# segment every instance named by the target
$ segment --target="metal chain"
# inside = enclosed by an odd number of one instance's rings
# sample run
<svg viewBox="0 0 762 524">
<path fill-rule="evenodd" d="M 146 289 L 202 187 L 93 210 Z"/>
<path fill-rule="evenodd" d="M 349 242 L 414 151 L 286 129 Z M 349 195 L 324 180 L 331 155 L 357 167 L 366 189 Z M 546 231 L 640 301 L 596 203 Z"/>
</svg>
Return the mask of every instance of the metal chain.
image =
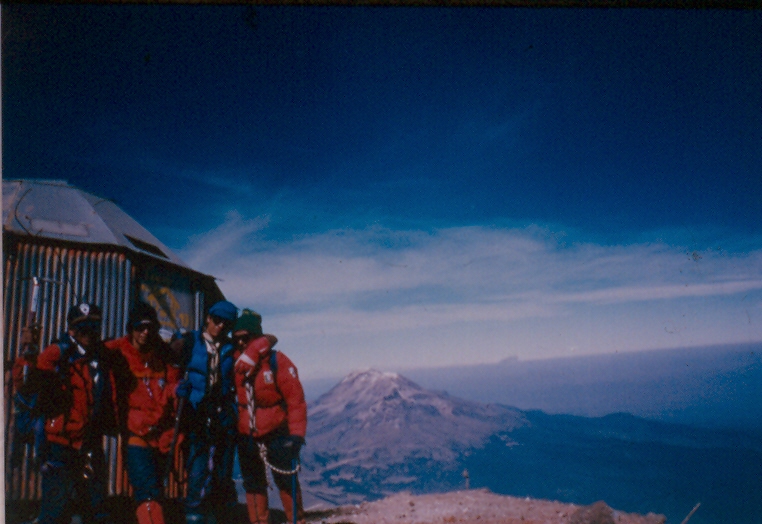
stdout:
<svg viewBox="0 0 762 524">
<path fill-rule="evenodd" d="M 265 444 L 261 442 L 258 442 L 259 451 L 260 457 L 265 465 L 274 472 L 278 473 L 282 475 L 295 475 L 299 472 L 301 468 L 301 464 L 297 460 L 296 467 L 292 470 L 284 470 L 277 467 L 268 462 L 267 457 L 267 448 Z"/>
<path fill-rule="evenodd" d="M 252 381 L 246 381 L 245 386 L 247 401 L 247 409 L 249 417 L 249 429 L 252 436 L 256 433 L 255 410 L 255 405 L 254 390 Z M 297 460 L 296 467 L 292 470 L 283 470 L 271 464 L 267 459 L 267 446 L 262 442 L 257 442 L 260 457 L 265 466 L 274 472 L 283 475 L 295 475 L 301 470 L 301 464 Z"/>
</svg>

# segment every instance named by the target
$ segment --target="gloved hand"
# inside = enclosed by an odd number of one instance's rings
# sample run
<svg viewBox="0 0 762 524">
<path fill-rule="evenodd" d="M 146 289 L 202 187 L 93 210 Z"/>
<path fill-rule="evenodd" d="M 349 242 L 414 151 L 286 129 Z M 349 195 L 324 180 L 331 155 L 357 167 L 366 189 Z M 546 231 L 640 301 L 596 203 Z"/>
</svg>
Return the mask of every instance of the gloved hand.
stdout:
<svg viewBox="0 0 762 524">
<path fill-rule="evenodd" d="M 158 445 L 159 451 L 163 454 L 169 453 L 172 442 L 174 438 L 174 431 L 170 429 L 163 432 L 160 436 L 158 440 Z M 175 444 L 175 449 L 180 448 L 185 438 L 185 434 L 181 432 L 177 436 Z"/>
<path fill-rule="evenodd" d="M 234 369 L 236 373 L 242 374 L 246 377 L 249 377 L 256 369 L 257 363 L 244 353 L 236 360 Z"/>
<path fill-rule="evenodd" d="M 188 399 L 190 395 L 192 388 L 191 382 L 187 378 L 179 381 L 177 385 L 175 390 L 175 394 L 177 398 L 183 398 Z"/>
<path fill-rule="evenodd" d="M 305 444 L 305 440 L 303 437 L 296 435 L 290 435 L 284 438 L 283 449 L 288 453 L 294 458 L 298 457 L 301 447 Z"/>
<path fill-rule="evenodd" d="M 290 464 L 291 460 L 298 458 L 301 447 L 305 444 L 305 440 L 301 436 L 293 435 L 278 437 L 270 444 L 269 449 L 272 454 L 273 459 L 284 467 L 286 467 Z"/>
<path fill-rule="evenodd" d="M 242 374 L 246 377 L 256 374 L 258 371 L 258 367 L 263 360 L 267 358 L 273 345 L 277 342 L 277 338 L 271 335 L 262 335 L 251 340 L 247 345 L 235 363 L 235 372 Z"/>
</svg>

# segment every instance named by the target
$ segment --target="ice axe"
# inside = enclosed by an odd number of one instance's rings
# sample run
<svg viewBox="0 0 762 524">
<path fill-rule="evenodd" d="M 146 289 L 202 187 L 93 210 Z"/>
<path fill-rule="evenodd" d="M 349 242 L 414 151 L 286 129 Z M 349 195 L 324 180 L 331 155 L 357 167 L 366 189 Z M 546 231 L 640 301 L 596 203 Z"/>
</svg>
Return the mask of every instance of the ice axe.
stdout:
<svg viewBox="0 0 762 524">
<path fill-rule="evenodd" d="M 184 396 L 179 399 L 175 419 L 173 431 L 173 435 L 168 454 L 166 467 L 164 477 L 164 483 L 165 487 L 169 485 L 169 477 L 172 470 L 177 442 L 179 433 L 182 414 L 187 397 Z M 188 381 L 188 371 L 186 370 L 183 380 Z"/>
<path fill-rule="evenodd" d="M 297 474 L 296 470 L 297 462 L 297 458 L 292 458 L 291 463 L 291 467 L 294 472 L 292 475 L 292 506 L 293 524 L 297 524 Z"/>
</svg>

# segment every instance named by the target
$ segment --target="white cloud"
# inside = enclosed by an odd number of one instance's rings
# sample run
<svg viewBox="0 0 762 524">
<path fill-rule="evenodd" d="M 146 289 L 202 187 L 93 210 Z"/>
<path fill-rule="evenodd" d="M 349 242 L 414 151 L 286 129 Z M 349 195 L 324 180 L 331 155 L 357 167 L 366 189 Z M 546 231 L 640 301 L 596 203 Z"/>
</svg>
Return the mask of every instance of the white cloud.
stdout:
<svg viewBox="0 0 762 524">
<path fill-rule="evenodd" d="M 231 265 L 236 267 L 238 260 L 230 260 L 228 256 L 238 254 L 241 243 L 246 243 L 253 234 L 265 228 L 268 220 L 262 218 L 251 220 L 245 220 L 236 211 L 228 213 L 225 223 L 218 227 L 201 235 L 192 237 L 183 252 L 185 259 L 190 266 L 218 277 L 228 272 Z"/>
<path fill-rule="evenodd" d="M 266 243 L 257 235 L 268 223 L 264 220 L 245 221 L 233 213 L 225 224 L 194 241 L 181 253 L 192 266 L 221 279 L 220 286 L 228 298 L 242 307 L 252 307 L 264 314 L 267 322 L 298 342 L 328 336 L 362 347 L 372 347 L 381 333 L 404 333 L 418 345 L 436 342 L 440 348 L 449 344 L 440 334 L 457 326 L 472 338 L 477 324 L 491 345 L 484 355 L 506 356 L 499 340 L 523 341 L 522 357 L 531 358 L 538 339 L 548 355 L 577 345 L 579 353 L 605 351 L 604 343 L 626 338 L 616 349 L 740 341 L 749 338 L 762 339 L 762 327 L 755 324 L 737 331 L 735 308 L 758 308 L 762 298 L 762 250 L 733 255 L 716 252 L 695 253 L 662 243 L 609 246 L 590 244 L 560 245 L 551 233 L 540 228 L 506 229 L 475 227 L 443 229 L 430 232 L 376 229 L 332 231 L 281 244 Z M 665 319 L 656 314 L 692 318 L 677 338 L 663 339 Z M 724 314 L 713 314 L 712 307 L 728 309 Z M 409 351 L 429 352 L 433 349 L 407 347 Z"/>
<path fill-rule="evenodd" d="M 361 231 L 336 231 L 308 237 L 288 244 L 267 245 L 251 236 L 267 226 L 264 220 L 244 221 L 234 213 L 225 224 L 192 242 L 182 254 L 193 266 L 219 277 L 231 297 L 242 302 L 250 300 L 299 308 L 333 304 L 334 308 L 348 305 L 360 295 L 372 293 L 392 293 L 396 297 L 415 295 L 415 302 L 428 303 L 481 304 L 512 303 L 525 305 L 534 301 L 549 303 L 580 302 L 601 303 L 658 300 L 733 294 L 762 288 L 762 253 L 757 252 L 735 257 L 705 255 L 696 262 L 680 249 L 664 245 L 600 246 L 587 244 L 565 248 L 531 231 L 476 228 L 455 228 L 428 233 L 416 232 L 394 232 L 380 229 Z"/>
</svg>

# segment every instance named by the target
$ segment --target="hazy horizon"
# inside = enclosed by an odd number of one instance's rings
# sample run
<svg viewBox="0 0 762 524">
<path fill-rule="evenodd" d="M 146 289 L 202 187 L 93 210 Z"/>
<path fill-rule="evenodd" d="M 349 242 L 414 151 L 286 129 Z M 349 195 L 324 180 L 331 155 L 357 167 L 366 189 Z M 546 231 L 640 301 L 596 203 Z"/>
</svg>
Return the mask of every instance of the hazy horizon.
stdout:
<svg viewBox="0 0 762 524">
<path fill-rule="evenodd" d="M 760 431 L 762 427 L 756 404 L 762 395 L 762 343 L 670 349 L 600 355 L 568 357 L 524 361 L 512 359 L 490 365 L 475 363 L 468 365 L 408 369 L 374 368 L 379 371 L 396 373 L 427 389 L 444 392 L 455 397 L 487 404 L 498 403 L 527 411 L 538 410 L 550 414 L 562 414 L 586 417 L 599 417 L 621 412 L 652 420 L 708 427 Z M 303 380 L 307 399 L 311 404 L 349 375 Z"/>
</svg>

